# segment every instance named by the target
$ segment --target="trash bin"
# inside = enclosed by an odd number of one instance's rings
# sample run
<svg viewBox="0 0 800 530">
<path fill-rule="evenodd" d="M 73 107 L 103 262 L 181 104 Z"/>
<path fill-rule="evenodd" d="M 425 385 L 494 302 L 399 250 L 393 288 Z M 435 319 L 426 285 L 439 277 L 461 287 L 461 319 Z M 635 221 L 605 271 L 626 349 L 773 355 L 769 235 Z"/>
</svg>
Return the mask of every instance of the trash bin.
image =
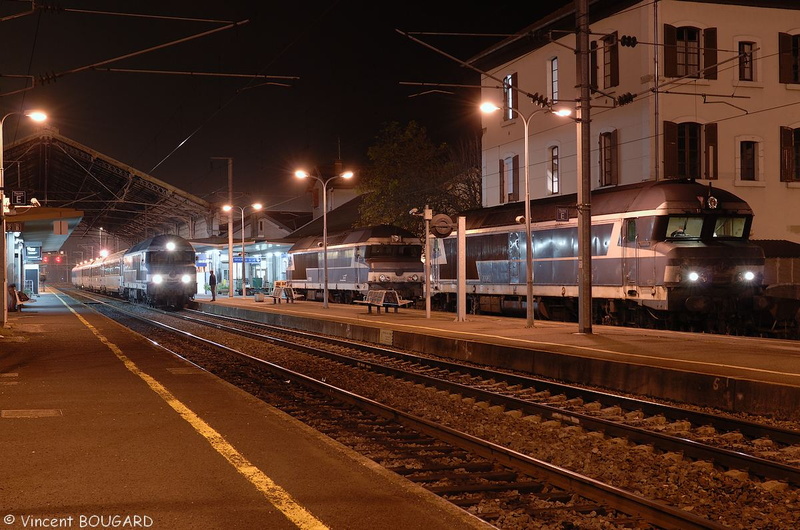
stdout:
<svg viewBox="0 0 800 530">
<path fill-rule="evenodd" d="M 254 301 L 257 302 L 263 302 L 265 301 L 265 297 L 264 293 L 260 292 L 256 292 L 254 295 Z"/>
</svg>

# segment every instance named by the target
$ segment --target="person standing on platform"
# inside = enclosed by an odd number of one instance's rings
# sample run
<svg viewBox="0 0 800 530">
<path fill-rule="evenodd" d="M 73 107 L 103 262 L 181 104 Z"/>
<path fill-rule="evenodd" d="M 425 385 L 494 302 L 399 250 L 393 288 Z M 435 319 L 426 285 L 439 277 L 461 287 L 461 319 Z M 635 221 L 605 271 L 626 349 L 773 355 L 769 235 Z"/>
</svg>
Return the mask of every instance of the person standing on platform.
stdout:
<svg viewBox="0 0 800 530">
<path fill-rule="evenodd" d="M 216 292 L 217 280 L 214 272 L 213 269 L 210 273 L 209 280 L 209 284 L 211 291 L 212 297 L 212 301 L 216 301 Z"/>
</svg>

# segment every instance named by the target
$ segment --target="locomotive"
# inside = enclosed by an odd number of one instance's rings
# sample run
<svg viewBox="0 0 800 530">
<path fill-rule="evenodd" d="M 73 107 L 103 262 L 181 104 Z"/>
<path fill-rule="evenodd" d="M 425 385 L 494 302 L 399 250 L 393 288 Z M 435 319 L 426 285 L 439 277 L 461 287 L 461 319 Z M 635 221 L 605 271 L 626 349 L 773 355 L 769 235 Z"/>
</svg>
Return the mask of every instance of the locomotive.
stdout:
<svg viewBox="0 0 800 530">
<path fill-rule="evenodd" d="M 404 299 L 415 300 L 422 297 L 423 265 L 421 259 L 421 244 L 417 235 L 389 224 L 363 228 L 354 228 L 328 236 L 328 285 L 329 297 L 338 302 L 345 303 L 363 299 L 370 289 L 393 289 Z M 291 287 L 309 300 L 321 300 L 324 295 L 324 259 L 321 236 L 310 236 L 297 241 L 289 250 L 289 264 L 287 270 L 287 278 Z"/>
<path fill-rule="evenodd" d="M 197 288 L 196 283 L 195 250 L 189 242 L 177 235 L 159 235 L 141 242 L 129 249 L 113 253 L 103 258 L 98 258 L 75 266 L 71 273 L 71 282 L 75 287 L 118 296 L 125 299 L 158 307 L 183 308 L 193 298 Z"/>
<path fill-rule="evenodd" d="M 731 332 L 738 332 L 752 325 L 755 298 L 761 294 L 765 260 L 763 250 L 748 240 L 754 214 L 747 203 L 732 193 L 686 179 L 645 182 L 593 191 L 591 204 L 592 308 L 596 323 Z M 466 253 L 468 306 L 472 312 L 524 314 L 526 310 L 526 241 L 524 228 L 519 225 L 525 203 L 512 203 L 466 212 Z M 531 210 L 533 253 L 534 310 L 541 318 L 574 321 L 578 315 L 578 236 L 575 194 L 533 200 Z M 453 236 L 439 241 L 442 251 L 432 259 L 433 275 L 437 280 L 432 290 L 434 303 L 441 309 L 453 310 L 456 297 L 456 240 Z"/>
</svg>

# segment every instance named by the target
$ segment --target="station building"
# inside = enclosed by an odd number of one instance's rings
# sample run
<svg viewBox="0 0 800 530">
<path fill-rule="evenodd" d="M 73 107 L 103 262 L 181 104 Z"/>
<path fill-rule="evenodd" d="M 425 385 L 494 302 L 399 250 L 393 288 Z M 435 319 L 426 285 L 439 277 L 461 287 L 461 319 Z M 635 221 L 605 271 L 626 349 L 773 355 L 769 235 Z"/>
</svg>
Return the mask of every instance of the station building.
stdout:
<svg viewBox="0 0 800 530">
<path fill-rule="evenodd" d="M 548 112 L 551 106 L 575 109 L 580 96 L 578 75 L 575 6 L 571 4 L 538 21 L 471 59 L 470 63 L 483 71 L 481 98 L 502 109 L 482 117 L 483 206 L 524 200 L 525 155 L 529 154 L 529 192 L 532 199 L 576 193 L 579 186 L 579 160 L 589 159 L 592 190 L 643 181 L 686 178 L 735 193 L 748 202 L 755 212 L 752 237 L 756 240 L 777 240 L 800 244 L 800 217 L 796 214 L 800 198 L 800 2 L 749 0 L 662 0 L 656 1 L 602 0 L 588 2 L 589 27 L 590 143 L 579 148 L 575 120 Z M 530 144 L 525 154 L 525 131 Z"/>
</svg>

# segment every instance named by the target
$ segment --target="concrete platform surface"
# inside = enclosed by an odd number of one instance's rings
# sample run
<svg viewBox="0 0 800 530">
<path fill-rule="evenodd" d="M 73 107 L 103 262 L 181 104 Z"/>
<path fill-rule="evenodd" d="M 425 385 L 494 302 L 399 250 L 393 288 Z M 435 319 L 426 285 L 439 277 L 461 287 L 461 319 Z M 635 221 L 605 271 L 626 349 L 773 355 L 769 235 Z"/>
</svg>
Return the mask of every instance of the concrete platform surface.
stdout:
<svg viewBox="0 0 800 530">
<path fill-rule="evenodd" d="M 283 413 L 161 349 L 59 293 L 48 291 L 21 312 L 9 313 L 8 328 L 0 330 L 0 512 L 5 528 L 56 527 L 60 528 L 139 527 L 166 529 L 279 529 L 283 528 L 412 529 L 486 528 L 485 524 L 321 435 Z"/>
</svg>

